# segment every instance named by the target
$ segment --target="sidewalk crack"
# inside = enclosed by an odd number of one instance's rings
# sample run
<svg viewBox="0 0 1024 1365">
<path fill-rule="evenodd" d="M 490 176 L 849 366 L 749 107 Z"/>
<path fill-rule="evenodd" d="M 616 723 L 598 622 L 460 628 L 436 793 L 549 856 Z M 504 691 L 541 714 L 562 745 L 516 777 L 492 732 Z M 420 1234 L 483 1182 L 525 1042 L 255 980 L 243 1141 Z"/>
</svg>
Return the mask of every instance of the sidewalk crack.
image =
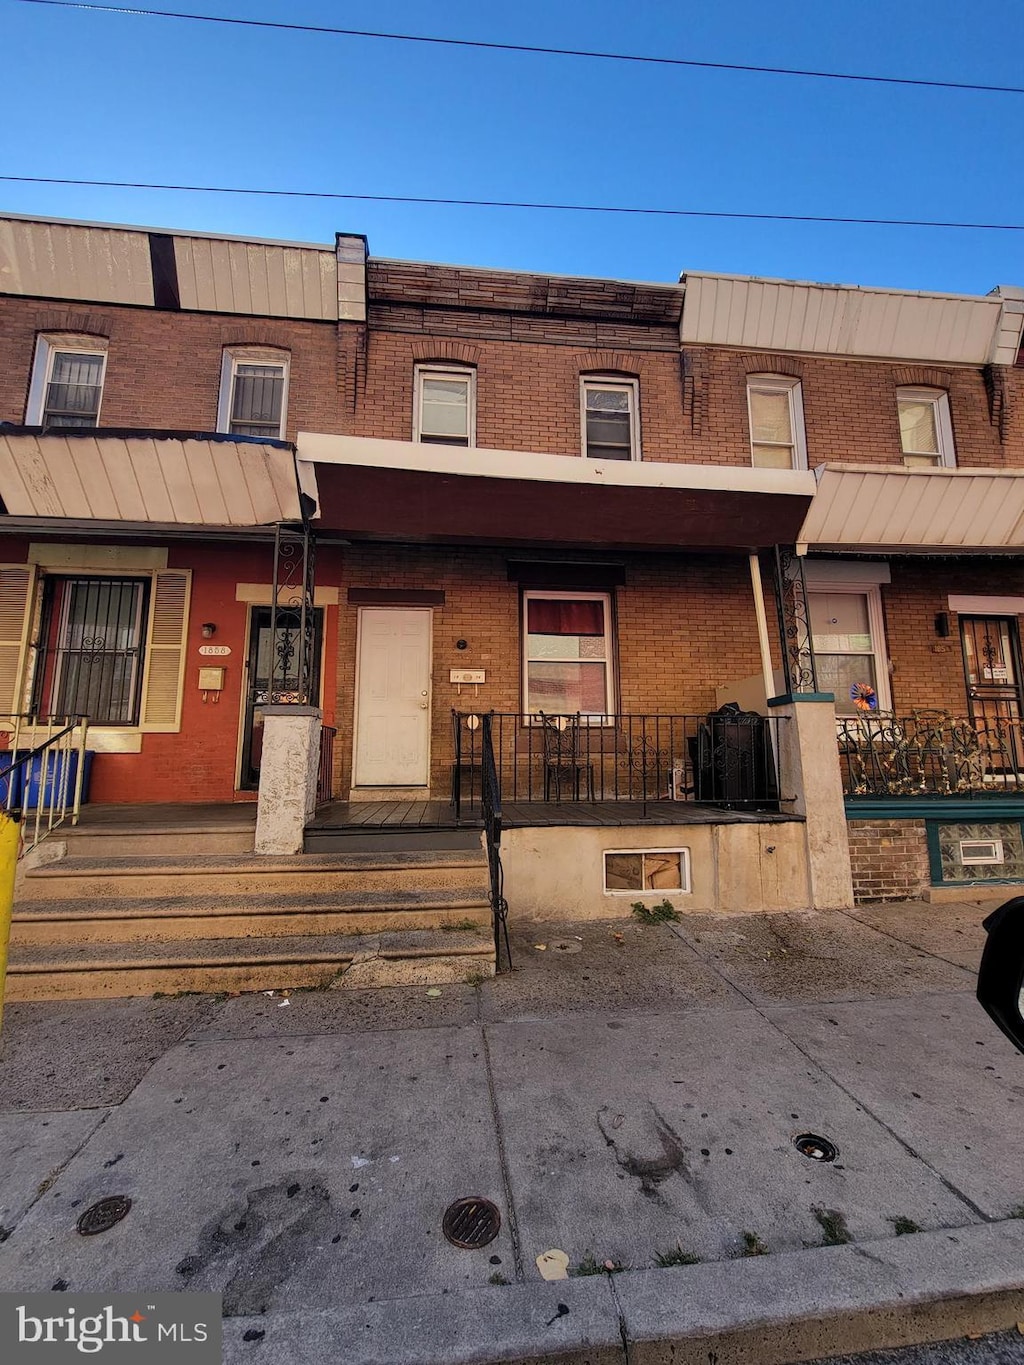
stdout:
<svg viewBox="0 0 1024 1365">
<path fill-rule="evenodd" d="M 480 1028 L 486 1077 L 502 1180 L 509 1231 L 512 1244 L 516 1280 L 522 1284 L 525 1280 L 524 1265 L 519 1230 L 510 1177 L 510 1171 L 502 1123 L 498 1106 L 487 1029 L 482 1023 Z"/>
</svg>

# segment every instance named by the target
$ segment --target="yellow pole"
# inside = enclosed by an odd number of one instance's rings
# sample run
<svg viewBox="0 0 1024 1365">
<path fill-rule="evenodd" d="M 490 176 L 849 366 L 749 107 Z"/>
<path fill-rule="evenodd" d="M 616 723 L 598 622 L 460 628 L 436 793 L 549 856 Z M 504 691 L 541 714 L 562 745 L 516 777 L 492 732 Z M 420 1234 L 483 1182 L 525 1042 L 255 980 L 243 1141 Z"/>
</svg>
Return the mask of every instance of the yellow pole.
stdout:
<svg viewBox="0 0 1024 1365">
<path fill-rule="evenodd" d="M 15 877 L 20 841 L 20 829 L 18 820 L 7 812 L 0 811 L 0 1030 L 2 1026 L 8 948 L 14 895 Z"/>
</svg>

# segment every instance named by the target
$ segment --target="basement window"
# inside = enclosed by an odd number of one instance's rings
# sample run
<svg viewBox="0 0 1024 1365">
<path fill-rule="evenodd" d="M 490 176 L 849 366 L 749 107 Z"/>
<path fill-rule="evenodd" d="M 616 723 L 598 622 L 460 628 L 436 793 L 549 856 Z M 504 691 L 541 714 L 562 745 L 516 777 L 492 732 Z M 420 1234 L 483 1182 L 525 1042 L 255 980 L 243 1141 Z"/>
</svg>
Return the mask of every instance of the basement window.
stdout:
<svg viewBox="0 0 1024 1365">
<path fill-rule="evenodd" d="M 689 849 L 610 850 L 604 853 L 604 889 L 606 894 L 638 894 L 672 891 L 686 893 L 690 891 Z"/>
</svg>

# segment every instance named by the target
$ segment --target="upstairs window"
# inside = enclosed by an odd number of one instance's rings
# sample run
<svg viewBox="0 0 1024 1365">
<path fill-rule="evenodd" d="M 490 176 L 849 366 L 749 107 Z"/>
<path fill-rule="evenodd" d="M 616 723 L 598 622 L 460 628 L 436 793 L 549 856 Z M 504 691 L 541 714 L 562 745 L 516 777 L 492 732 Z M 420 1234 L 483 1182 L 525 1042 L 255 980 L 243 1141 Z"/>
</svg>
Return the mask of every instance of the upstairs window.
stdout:
<svg viewBox="0 0 1024 1365">
<path fill-rule="evenodd" d="M 414 405 L 414 441 L 469 448 L 475 445 L 475 372 L 471 370 L 433 366 L 417 366 L 415 374 Z"/>
<path fill-rule="evenodd" d="M 903 462 L 907 467 L 955 467 L 956 462 L 949 408 L 948 395 L 940 390 L 904 388 L 897 391 L 897 401 Z"/>
<path fill-rule="evenodd" d="M 529 592 L 525 593 L 524 670 L 524 709 L 527 714 L 572 715 L 601 718 L 614 714 L 611 641 L 610 598 L 606 593 Z"/>
<path fill-rule="evenodd" d="M 224 359 L 218 420 L 218 431 L 240 436 L 281 439 L 284 433 L 287 395 L 288 365 L 284 359 L 268 359 L 227 352 Z"/>
<path fill-rule="evenodd" d="M 609 460 L 631 460 L 640 458 L 638 407 L 638 386 L 636 381 L 594 378 L 581 381 L 583 453 L 586 458 Z"/>
<path fill-rule="evenodd" d="M 747 390 L 752 466 L 758 468 L 807 469 L 807 462 L 803 416 L 801 386 L 798 380 L 772 375 L 750 375 L 747 380 Z"/>
<path fill-rule="evenodd" d="M 55 428 L 95 428 L 98 424 L 105 370 L 106 352 L 84 342 L 81 346 L 59 339 L 40 338 L 37 345 L 26 418 L 27 424 Z"/>
</svg>

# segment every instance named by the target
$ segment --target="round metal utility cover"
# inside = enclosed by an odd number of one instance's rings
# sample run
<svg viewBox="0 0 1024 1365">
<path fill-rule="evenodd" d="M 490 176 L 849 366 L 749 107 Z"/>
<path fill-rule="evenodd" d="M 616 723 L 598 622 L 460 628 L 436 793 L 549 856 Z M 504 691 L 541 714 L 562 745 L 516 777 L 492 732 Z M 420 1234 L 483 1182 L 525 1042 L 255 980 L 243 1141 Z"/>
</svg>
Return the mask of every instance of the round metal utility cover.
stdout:
<svg viewBox="0 0 1024 1365">
<path fill-rule="evenodd" d="M 582 942 L 572 939 L 556 939 L 549 941 L 548 948 L 552 951 L 561 954 L 575 954 L 582 952 Z"/>
<path fill-rule="evenodd" d="M 838 1149 L 829 1139 L 812 1133 L 799 1134 L 794 1139 L 794 1145 L 801 1154 L 809 1159 L 827 1163 L 834 1162 L 838 1155 Z"/>
<path fill-rule="evenodd" d="M 132 1205 L 130 1197 L 117 1195 L 103 1199 L 88 1208 L 79 1218 L 76 1225 L 79 1233 L 85 1237 L 107 1231 L 127 1215 Z"/>
<path fill-rule="evenodd" d="M 493 1241 L 497 1235 L 501 1224 L 500 1212 L 492 1201 L 478 1197 L 468 1197 L 457 1200 L 448 1207 L 443 1218 L 443 1231 L 447 1240 L 454 1245 L 463 1249 L 479 1249 Z"/>
</svg>

